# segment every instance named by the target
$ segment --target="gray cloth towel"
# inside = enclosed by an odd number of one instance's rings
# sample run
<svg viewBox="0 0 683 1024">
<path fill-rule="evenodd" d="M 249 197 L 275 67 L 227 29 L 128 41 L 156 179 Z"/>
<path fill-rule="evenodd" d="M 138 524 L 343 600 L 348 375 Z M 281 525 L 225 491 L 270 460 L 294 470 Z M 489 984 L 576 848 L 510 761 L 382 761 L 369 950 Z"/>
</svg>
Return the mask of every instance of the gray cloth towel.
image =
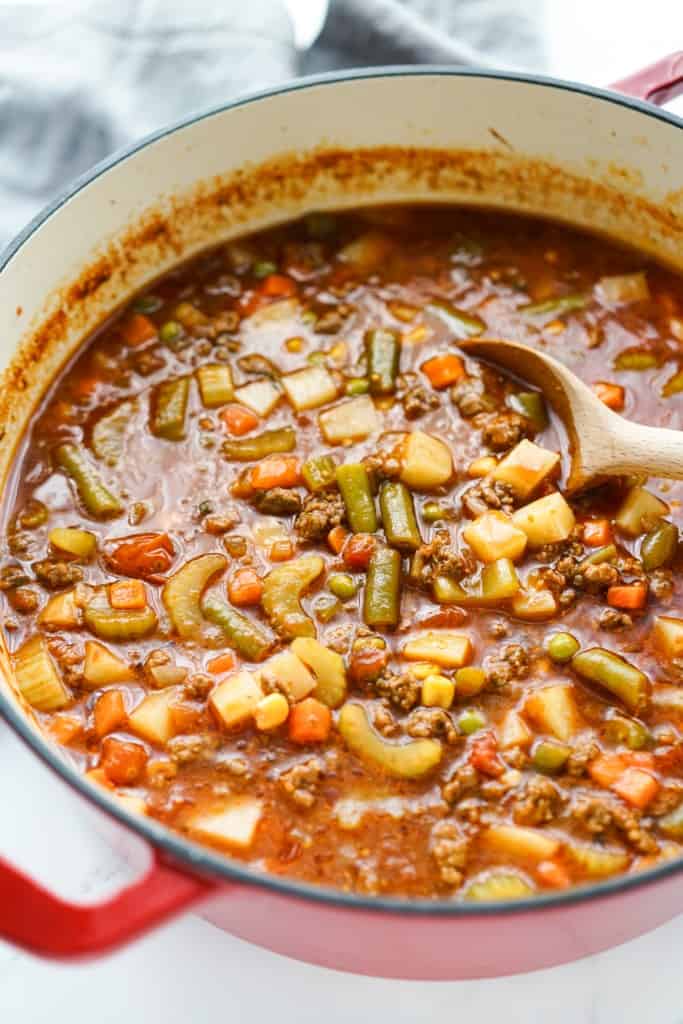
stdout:
<svg viewBox="0 0 683 1024">
<path fill-rule="evenodd" d="M 317 43 L 302 53 L 296 48 L 288 9 L 302 11 L 308 0 L 212 0 L 81 0 L 55 4 L 32 0 L 20 4 L 0 3 L 0 247 L 71 180 L 113 151 L 136 138 L 202 108 L 220 104 L 245 91 L 275 84 L 301 74 L 345 67 L 407 63 L 442 63 L 543 68 L 543 56 L 536 31 L 542 0 L 332 0 Z"/>
</svg>

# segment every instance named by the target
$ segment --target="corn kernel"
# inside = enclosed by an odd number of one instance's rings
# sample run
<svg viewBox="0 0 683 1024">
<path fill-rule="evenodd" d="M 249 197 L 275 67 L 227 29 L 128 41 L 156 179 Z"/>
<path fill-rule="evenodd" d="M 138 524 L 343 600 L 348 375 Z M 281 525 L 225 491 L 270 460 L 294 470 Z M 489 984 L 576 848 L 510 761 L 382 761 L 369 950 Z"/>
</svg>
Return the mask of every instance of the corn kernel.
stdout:
<svg viewBox="0 0 683 1024">
<path fill-rule="evenodd" d="M 566 327 L 565 322 L 559 319 L 556 319 L 545 325 L 545 331 L 551 335 L 555 335 L 563 333 Z"/>
<path fill-rule="evenodd" d="M 486 683 L 486 673 L 482 668 L 474 666 L 466 666 L 457 670 L 455 676 L 455 689 L 459 697 L 469 697 L 474 696 L 482 691 Z"/>
<path fill-rule="evenodd" d="M 403 342 L 409 344 L 419 344 L 427 340 L 433 333 L 431 329 L 425 324 L 419 324 L 404 335 Z"/>
<path fill-rule="evenodd" d="M 294 353 L 298 353 L 302 351 L 305 343 L 304 338 L 296 336 L 290 338 L 285 341 L 284 346 L 288 352 Z"/>
<path fill-rule="evenodd" d="M 485 477 L 495 469 L 497 465 L 497 461 L 495 457 L 491 456 L 484 456 L 473 461 L 467 468 L 467 473 L 470 478 L 478 478 Z"/>
<path fill-rule="evenodd" d="M 439 669 L 436 664 L 424 662 L 417 662 L 410 666 L 410 670 L 415 679 L 423 681 L 431 675 L 439 675 Z"/>
<path fill-rule="evenodd" d="M 422 702 L 425 706 L 434 707 L 449 708 L 453 702 L 455 691 L 455 684 L 449 679 L 441 675 L 430 675 L 424 681 L 422 685 Z"/>
<path fill-rule="evenodd" d="M 264 697 L 255 705 L 254 716 L 256 727 L 263 731 L 273 729 L 285 722 L 289 713 L 289 703 L 283 694 L 274 692 Z"/>
</svg>

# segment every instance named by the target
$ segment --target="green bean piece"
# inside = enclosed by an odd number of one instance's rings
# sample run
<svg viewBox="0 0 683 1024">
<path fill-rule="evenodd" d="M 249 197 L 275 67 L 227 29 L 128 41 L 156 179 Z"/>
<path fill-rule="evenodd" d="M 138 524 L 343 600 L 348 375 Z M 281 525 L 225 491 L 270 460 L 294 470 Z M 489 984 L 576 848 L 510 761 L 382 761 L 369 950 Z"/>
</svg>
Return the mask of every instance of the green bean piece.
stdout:
<svg viewBox="0 0 683 1024">
<path fill-rule="evenodd" d="M 556 632 L 546 639 L 545 646 L 547 652 L 553 661 L 561 664 L 570 661 L 579 650 L 580 646 L 576 638 L 570 632 Z"/>
<path fill-rule="evenodd" d="M 233 461 L 257 461 L 269 455 L 290 452 L 296 448 L 296 434 L 294 428 L 288 427 L 266 431 L 253 437 L 226 440 L 223 444 L 221 450 L 224 457 Z"/>
<path fill-rule="evenodd" d="M 88 512 L 96 518 L 107 518 L 117 516 L 123 513 L 124 507 L 118 498 L 107 489 L 83 448 L 72 443 L 63 443 L 54 452 L 56 464 L 74 481 L 80 498 Z"/>
<path fill-rule="evenodd" d="M 155 390 L 151 423 L 151 431 L 155 436 L 172 441 L 179 441 L 185 438 L 185 424 L 189 393 L 190 382 L 189 377 L 180 377 L 162 382 Z"/>
<path fill-rule="evenodd" d="M 482 729 L 486 724 L 486 719 L 482 712 L 474 708 L 466 708 L 459 716 L 457 722 L 460 731 L 465 735 L 470 735 Z"/>
<path fill-rule="evenodd" d="M 548 425 L 548 415 L 543 395 L 537 391 L 519 392 L 508 396 L 507 403 L 510 408 L 526 418 L 537 432 L 543 431 Z"/>
<path fill-rule="evenodd" d="M 439 576 L 434 579 L 432 586 L 432 590 L 434 599 L 438 604 L 462 604 L 471 603 L 476 596 L 465 591 L 456 581 L 449 577 L 443 576 Z"/>
<path fill-rule="evenodd" d="M 355 596 L 358 590 L 358 583 L 351 575 L 344 573 L 337 573 L 330 576 L 328 580 L 328 587 L 332 594 L 341 600 L 345 601 L 349 600 Z"/>
<path fill-rule="evenodd" d="M 446 510 L 438 502 L 428 501 L 421 508 L 421 515 L 424 521 L 428 523 L 433 523 L 442 520 L 446 517 Z"/>
<path fill-rule="evenodd" d="M 226 642 L 240 657 L 253 662 L 260 662 L 274 646 L 275 638 L 260 625 L 238 612 L 226 602 L 215 595 L 209 595 L 203 601 L 201 607 L 203 615 L 210 621 L 220 627 Z"/>
<path fill-rule="evenodd" d="M 609 544 L 595 550 L 591 555 L 585 557 L 579 564 L 579 569 L 589 565 L 597 565 L 612 561 L 618 556 L 617 547 L 613 544 Z"/>
<path fill-rule="evenodd" d="M 588 302 L 587 295 L 576 293 L 525 305 L 520 307 L 518 311 L 529 317 L 546 316 L 559 316 L 585 308 Z"/>
<path fill-rule="evenodd" d="M 393 393 L 395 390 L 400 358 L 400 338 L 396 332 L 382 328 L 367 331 L 365 337 L 369 386 L 369 390 L 372 395 L 384 395 Z"/>
<path fill-rule="evenodd" d="M 605 737 L 614 744 L 623 744 L 632 750 L 641 750 L 649 744 L 651 737 L 648 729 L 640 722 L 615 713 L 607 722 L 605 726 Z"/>
<path fill-rule="evenodd" d="M 532 752 L 532 765 L 538 771 L 549 774 L 557 773 L 563 768 L 571 753 L 571 746 L 556 740 L 549 739 L 547 740 L 539 740 L 535 745 Z"/>
<path fill-rule="evenodd" d="M 364 621 L 369 626 L 377 628 L 395 628 L 399 622 L 400 605 L 401 555 L 396 549 L 378 546 L 372 555 L 368 569 L 364 598 Z"/>
<path fill-rule="evenodd" d="M 659 360 L 655 353 L 642 349 L 626 349 L 619 354 L 614 361 L 614 367 L 618 370 L 637 371 L 641 372 L 658 366 Z"/>
<path fill-rule="evenodd" d="M 613 652 L 602 648 L 592 648 L 575 654 L 571 662 L 571 667 L 582 677 L 594 683 L 601 685 L 620 700 L 632 711 L 637 712 L 646 704 L 648 696 L 648 679 L 640 670 Z"/>
<path fill-rule="evenodd" d="M 375 505 L 368 473 L 363 463 L 348 463 L 336 468 L 336 480 L 346 508 L 347 517 L 351 530 L 355 533 L 374 533 L 378 527 Z"/>
<path fill-rule="evenodd" d="M 643 567 L 648 572 L 671 564 L 677 552 L 679 538 L 678 529 L 675 524 L 668 521 L 662 521 L 657 525 L 643 538 L 640 549 L 640 557 Z"/>
<path fill-rule="evenodd" d="M 336 463 L 330 455 L 320 455 L 307 460 L 302 467 L 302 477 L 309 491 L 314 492 L 321 491 L 333 485 L 336 481 Z"/>
<path fill-rule="evenodd" d="M 662 388 L 661 393 L 663 397 L 669 397 L 681 393 L 683 390 L 683 370 L 679 370 L 666 382 Z"/>
<path fill-rule="evenodd" d="M 458 340 L 477 336 L 483 333 L 486 327 L 485 322 L 479 317 L 460 309 L 445 301 L 437 300 L 427 305 L 427 311 L 442 320 Z"/>
<path fill-rule="evenodd" d="M 658 828 L 663 834 L 672 839 L 679 839 L 683 838 L 683 801 L 675 809 L 659 818 L 657 822 Z"/>
<path fill-rule="evenodd" d="M 266 260 L 258 260 L 253 263 L 252 272 L 253 276 L 259 279 L 263 279 L 272 274 L 276 273 L 278 269 L 276 264 L 274 262 Z"/>
<path fill-rule="evenodd" d="M 350 396 L 358 396 L 368 393 L 369 389 L 369 382 L 367 378 L 362 377 L 348 379 L 345 385 L 345 393 Z"/>
<path fill-rule="evenodd" d="M 422 542 L 416 519 L 412 494 L 402 482 L 394 481 L 386 481 L 382 486 L 380 492 L 380 507 L 383 526 L 389 544 L 401 550 L 416 550 Z"/>
</svg>

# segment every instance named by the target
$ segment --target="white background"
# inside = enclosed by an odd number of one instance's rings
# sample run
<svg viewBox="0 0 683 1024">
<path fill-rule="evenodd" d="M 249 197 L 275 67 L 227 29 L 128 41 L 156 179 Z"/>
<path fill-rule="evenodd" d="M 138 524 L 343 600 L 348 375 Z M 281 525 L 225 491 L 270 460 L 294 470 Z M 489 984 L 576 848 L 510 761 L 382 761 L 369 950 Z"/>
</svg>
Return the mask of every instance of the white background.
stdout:
<svg viewBox="0 0 683 1024">
<path fill-rule="evenodd" d="M 340 1024 L 358 1020 L 382 1024 L 434 1020 L 533 1022 L 546 1019 L 556 1024 L 679 1024 L 683 1021 L 683 917 L 638 940 L 589 960 L 517 978 L 461 983 L 412 983 L 358 978 L 300 964 L 264 952 L 225 935 L 195 916 L 188 916 L 122 952 L 98 962 L 79 966 L 53 965 L 28 956 L 0 943 L 0 1021 L 15 1024 L 93 1024 L 204 1024 L 212 1021 L 293 1024 Z M 125 877 L 125 869 L 83 823 L 70 796 L 0 724 L 0 850 L 67 895 L 97 896 Z M 623 0 L 548 0 L 544 25 L 552 74 L 604 85 L 683 45 L 683 6 L 680 0 L 651 0 L 646 4 Z M 325 0 L 286 0 L 297 21 L 297 39 L 310 40 L 321 20 Z M 683 114 L 683 100 L 673 108 Z"/>
</svg>

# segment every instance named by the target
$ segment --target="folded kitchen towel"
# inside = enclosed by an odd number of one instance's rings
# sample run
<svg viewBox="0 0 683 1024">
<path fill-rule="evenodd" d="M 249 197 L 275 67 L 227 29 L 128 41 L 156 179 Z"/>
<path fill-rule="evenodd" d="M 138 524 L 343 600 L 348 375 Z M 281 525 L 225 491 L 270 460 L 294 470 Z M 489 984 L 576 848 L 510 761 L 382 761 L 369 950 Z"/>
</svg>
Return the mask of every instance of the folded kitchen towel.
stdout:
<svg viewBox="0 0 683 1024">
<path fill-rule="evenodd" d="M 290 13 L 299 21 L 311 11 L 311 0 L 191 0 L 68 0 L 57 5 L 47 2 L 4 3 L 0 0 L 0 247 L 72 179 L 126 143 L 201 108 L 220 104 L 243 92 L 282 82 L 301 73 L 348 67 L 398 63 L 431 63 L 480 64 L 542 68 L 543 58 L 537 27 L 542 0 L 332 0 L 318 41 L 304 52 L 296 49 Z"/>
</svg>

